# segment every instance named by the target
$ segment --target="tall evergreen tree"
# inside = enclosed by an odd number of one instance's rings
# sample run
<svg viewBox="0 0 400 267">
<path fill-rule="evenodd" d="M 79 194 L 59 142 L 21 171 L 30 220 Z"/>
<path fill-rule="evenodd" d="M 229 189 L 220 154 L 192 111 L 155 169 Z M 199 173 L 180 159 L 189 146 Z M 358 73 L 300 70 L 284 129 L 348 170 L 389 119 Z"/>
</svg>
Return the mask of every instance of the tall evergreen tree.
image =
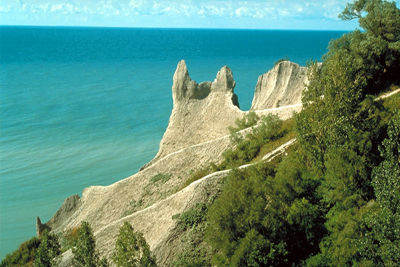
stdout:
<svg viewBox="0 0 400 267">
<path fill-rule="evenodd" d="M 400 112 L 399 110 L 390 123 L 388 129 L 388 138 L 384 140 L 382 148 L 380 150 L 384 160 L 381 164 L 374 169 L 373 185 L 376 196 L 376 203 L 371 211 L 364 217 L 363 224 L 365 228 L 363 237 L 359 243 L 359 247 L 362 260 L 372 266 L 400 266 Z"/>
<path fill-rule="evenodd" d="M 74 256 L 73 262 L 74 266 L 81 267 L 87 267 L 106 266 L 108 265 L 106 259 L 100 259 L 97 251 L 96 250 L 96 246 L 94 236 L 91 228 L 88 222 L 83 221 L 78 231 L 78 237 L 75 245 L 72 249 Z"/>
<path fill-rule="evenodd" d="M 124 267 L 133 267 L 137 266 L 144 267 L 152 267 L 156 266 L 155 260 L 151 253 L 149 246 L 144 238 L 142 233 L 138 232 L 135 232 L 133 228 L 128 222 L 124 222 L 123 226 L 120 228 L 118 237 L 117 238 L 115 246 L 115 252 L 113 256 L 113 260 L 117 266 Z"/>
<path fill-rule="evenodd" d="M 322 66 L 315 64 L 311 66 L 310 83 L 303 97 L 304 110 L 296 117 L 298 138 L 321 182 L 319 191 L 323 193 L 324 204 L 327 209 L 326 224 L 329 234 L 321 244 L 322 255 L 316 257 L 322 261 L 340 265 L 350 265 L 358 259 L 356 245 L 362 234 L 361 223 L 363 214 L 368 208 L 367 203 L 374 198 L 372 171 L 382 160 L 378 148 L 386 133 L 386 124 L 383 117 L 388 116 L 381 104 L 373 100 L 368 94 L 379 94 L 391 84 L 399 84 L 400 78 L 400 12 L 395 3 L 379 0 L 359 0 L 348 5 L 340 17 L 346 19 L 357 18 L 364 31 L 356 30 L 330 43 L 329 51 L 324 57 Z"/>
</svg>

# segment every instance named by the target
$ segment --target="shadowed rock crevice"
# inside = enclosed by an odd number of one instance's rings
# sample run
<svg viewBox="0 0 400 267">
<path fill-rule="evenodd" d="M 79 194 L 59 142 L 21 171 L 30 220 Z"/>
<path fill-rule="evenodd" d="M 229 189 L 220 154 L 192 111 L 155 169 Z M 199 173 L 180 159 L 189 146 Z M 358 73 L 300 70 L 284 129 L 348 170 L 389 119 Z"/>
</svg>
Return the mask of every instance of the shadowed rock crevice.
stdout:
<svg viewBox="0 0 400 267">
<path fill-rule="evenodd" d="M 40 238 L 44 231 L 51 231 L 51 228 L 45 224 L 42 224 L 41 220 L 40 220 L 39 216 L 37 216 L 36 221 L 36 232 L 37 238 Z"/>
<path fill-rule="evenodd" d="M 191 79 L 185 62 L 183 60 L 179 62 L 173 78 L 173 98 L 174 104 L 187 99 L 203 99 L 209 95 L 211 88 L 211 82 L 203 82 L 199 84 Z"/>
</svg>

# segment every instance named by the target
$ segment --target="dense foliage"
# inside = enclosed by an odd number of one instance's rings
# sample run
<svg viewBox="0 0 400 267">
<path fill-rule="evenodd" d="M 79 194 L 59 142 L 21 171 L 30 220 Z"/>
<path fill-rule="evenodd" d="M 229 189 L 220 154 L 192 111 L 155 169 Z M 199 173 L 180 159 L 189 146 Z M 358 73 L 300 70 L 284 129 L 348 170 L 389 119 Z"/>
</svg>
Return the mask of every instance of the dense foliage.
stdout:
<svg viewBox="0 0 400 267">
<path fill-rule="evenodd" d="M 359 241 L 359 251 L 365 265 L 374 266 L 400 266 L 400 112 L 399 110 L 390 123 L 388 129 L 388 138 L 384 140 L 383 145 L 380 150 L 381 154 L 384 159 L 379 166 L 375 167 L 373 173 L 373 185 L 376 196 L 376 203 L 372 202 L 373 207 L 369 211 L 363 218 L 362 223 L 364 236 Z"/>
<path fill-rule="evenodd" d="M 249 162 L 255 158 L 259 153 L 262 145 L 277 139 L 283 136 L 284 132 L 281 131 L 282 121 L 275 115 L 267 115 L 269 116 L 262 117 L 259 125 L 253 129 L 250 133 L 246 134 L 241 134 L 235 131 L 231 131 L 231 139 L 233 143 L 234 147 L 229 149 L 223 153 L 224 161 L 220 164 L 219 168 L 222 169 L 234 168 Z"/>
<path fill-rule="evenodd" d="M 376 0 L 369 1 L 357 1 L 349 5 L 342 14 L 343 18 L 359 18 L 360 25 L 365 31 L 355 31 L 333 41 L 321 67 L 314 65 L 310 74 L 311 82 L 303 98 L 304 109 L 297 117 L 298 138 L 307 155 L 308 162 L 322 183 L 318 189 L 323 195 L 322 202 L 326 209 L 326 227 L 329 233 L 320 244 L 321 253 L 308 262 L 315 264 L 317 259 L 323 260 L 317 265 L 328 264 L 350 265 L 362 260 L 356 246 L 363 235 L 361 224 L 363 214 L 369 210 L 368 202 L 374 199 L 374 188 L 371 182 L 373 170 L 382 160 L 378 148 L 386 135 L 387 121 L 391 115 L 382 105 L 366 94 L 378 94 L 394 83 L 399 84 L 400 48 L 400 11 L 395 4 Z"/>
<path fill-rule="evenodd" d="M 256 125 L 260 118 L 259 117 L 254 111 L 252 111 L 248 113 L 241 119 L 236 119 L 235 124 L 237 125 L 234 127 L 229 127 L 229 130 L 231 134 L 235 133 L 243 129 Z"/>
<path fill-rule="evenodd" d="M 100 260 L 99 254 L 98 254 L 93 233 L 89 223 L 84 221 L 81 225 L 78 230 L 78 237 L 75 246 L 71 249 L 74 256 L 73 260 L 74 266 L 91 267 L 104 266 L 108 265 L 105 259 Z"/>
<path fill-rule="evenodd" d="M 46 230 L 41 236 L 40 241 L 41 241 L 39 246 L 36 252 L 36 254 L 34 262 L 34 266 L 37 267 L 52 266 L 56 266 L 57 263 L 56 258 L 61 252 L 61 247 L 58 238 L 55 234 L 50 233 Z"/>
<path fill-rule="evenodd" d="M 303 110 L 295 116 L 298 147 L 276 166 L 260 165 L 255 168 L 231 172 L 227 178 L 221 194 L 210 208 L 208 214 L 208 242 L 217 252 L 212 262 L 219 266 L 276 266 L 280 265 L 333 266 L 361 265 L 366 266 L 399 266 L 400 217 L 398 208 L 400 203 L 399 151 L 400 143 L 399 116 L 396 112 L 400 107 L 396 101 L 385 107 L 381 101 L 375 101 L 374 97 L 400 83 L 400 11 L 394 3 L 377 0 L 359 0 L 347 6 L 341 16 L 345 19 L 358 18 L 363 31 L 357 30 L 331 42 L 328 53 L 323 57 L 323 64 L 311 64 L 309 73 L 310 83 L 303 96 Z M 250 142 L 241 144 L 233 132 L 233 140 L 238 140 L 237 151 L 232 150 L 225 153 L 227 166 L 236 167 L 248 161 L 257 153 Z M 266 138 L 259 143 L 270 142 L 271 138 Z"/>
<path fill-rule="evenodd" d="M 149 267 L 156 266 L 155 260 L 150 251 L 149 246 L 144 238 L 142 233 L 134 231 L 133 227 L 127 222 L 124 222 L 123 226 L 120 228 L 118 236 L 115 245 L 115 252 L 113 256 L 113 260 L 116 265 L 122 267 L 133 267 L 137 266 L 144 267 Z"/>
<path fill-rule="evenodd" d="M 324 231 L 322 214 L 315 188 L 319 185 L 302 166 L 301 152 L 292 153 L 277 167 L 272 164 L 261 164 L 245 170 L 236 170 L 230 173 L 226 179 L 226 184 L 222 193 L 211 207 L 209 213 L 208 241 L 220 252 L 214 258 L 216 266 L 233 266 L 286 265 L 292 263 L 299 263 L 305 256 L 318 251 L 318 243 Z"/>
<path fill-rule="evenodd" d="M 173 215 L 173 219 L 177 220 L 178 229 L 182 232 L 180 240 L 181 244 L 180 252 L 173 263 L 173 265 L 178 267 L 211 266 L 212 255 L 216 252 L 205 242 L 204 237 L 207 226 L 206 215 L 209 207 L 213 202 L 216 196 L 210 196 L 208 203 L 197 203 L 195 206 L 180 214 Z"/>
<path fill-rule="evenodd" d="M 9 254 L 1 261 L 0 265 L 1 267 L 12 266 L 32 266 L 33 262 L 34 261 L 36 252 L 40 244 L 40 240 L 38 238 L 34 237 L 33 238 L 21 244 L 19 248 L 15 251 Z"/>
</svg>

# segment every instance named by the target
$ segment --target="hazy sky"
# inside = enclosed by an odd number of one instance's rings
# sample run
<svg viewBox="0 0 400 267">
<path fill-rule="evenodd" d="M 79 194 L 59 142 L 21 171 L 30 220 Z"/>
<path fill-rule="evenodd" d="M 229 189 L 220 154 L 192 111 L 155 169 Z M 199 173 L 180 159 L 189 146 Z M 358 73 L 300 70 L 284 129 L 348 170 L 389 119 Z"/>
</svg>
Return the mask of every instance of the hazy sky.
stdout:
<svg viewBox="0 0 400 267">
<path fill-rule="evenodd" d="M 227 0 L 99 0 L 0 0 L 0 25 L 56 25 L 79 26 L 144 27 L 214 28 L 241 28 L 274 29 L 307 29 L 350 30 L 355 28 L 357 24 L 353 21 L 349 22 L 339 20 L 337 16 L 349 1 L 343 0 L 307 0 L 303 1 L 291 0 L 251 0 L 245 1 Z"/>
</svg>

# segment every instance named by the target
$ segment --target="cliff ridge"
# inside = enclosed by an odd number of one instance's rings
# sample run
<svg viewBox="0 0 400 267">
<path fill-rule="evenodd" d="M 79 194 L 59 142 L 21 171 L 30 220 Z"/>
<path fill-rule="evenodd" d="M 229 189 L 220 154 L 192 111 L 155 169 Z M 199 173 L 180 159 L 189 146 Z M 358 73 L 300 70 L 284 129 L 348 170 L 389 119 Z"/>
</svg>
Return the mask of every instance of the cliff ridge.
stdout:
<svg viewBox="0 0 400 267">
<path fill-rule="evenodd" d="M 200 202 L 204 201 L 218 192 L 220 183 L 229 170 L 215 173 L 197 181 L 181 190 L 181 186 L 193 170 L 222 160 L 222 153 L 231 146 L 228 126 L 235 126 L 235 122 L 249 112 L 239 110 L 239 102 L 234 92 L 235 84 L 232 71 L 226 66 L 221 68 L 214 80 L 198 83 L 190 78 L 186 64 L 183 60 L 178 63 L 173 79 L 172 93 L 173 107 L 168 126 L 160 143 L 160 148 L 155 158 L 134 175 L 108 186 L 92 186 L 84 190 L 81 198 L 74 196 L 67 199 L 59 210 L 47 224 L 56 232 L 62 232 L 77 226 L 83 221 L 88 221 L 93 228 L 97 245 L 102 255 L 110 258 L 114 249 L 115 240 L 120 226 L 127 220 L 135 229 L 142 232 L 161 266 L 169 266 L 173 257 L 172 245 L 179 237 L 176 220 L 171 219 L 173 215 L 184 212 Z M 300 94 L 303 87 L 299 85 L 303 76 L 294 74 L 297 67 L 290 63 L 283 63 L 273 69 L 274 73 L 261 75 L 251 109 L 260 115 L 275 114 L 285 120 L 301 108 L 300 98 L 296 95 Z M 264 93 L 264 89 L 271 79 L 276 84 L 284 83 L 285 93 Z M 66 252 L 63 258 L 64 265 L 69 261 L 72 253 Z M 168 178 L 161 182 L 154 179 L 158 175 L 163 175 Z M 278 101 L 289 105 L 276 107 Z M 274 91 L 284 87 L 273 85 Z M 281 75 L 290 75 L 288 79 Z M 243 133 L 250 132 L 246 128 Z M 290 101 L 290 96 L 296 96 Z"/>
</svg>

